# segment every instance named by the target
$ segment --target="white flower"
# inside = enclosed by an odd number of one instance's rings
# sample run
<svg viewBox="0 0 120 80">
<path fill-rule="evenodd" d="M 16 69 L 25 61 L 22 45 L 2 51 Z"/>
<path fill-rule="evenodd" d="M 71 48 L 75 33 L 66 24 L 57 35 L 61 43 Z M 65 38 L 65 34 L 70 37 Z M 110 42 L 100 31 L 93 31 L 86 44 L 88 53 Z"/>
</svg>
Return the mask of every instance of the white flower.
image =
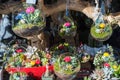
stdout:
<svg viewBox="0 0 120 80">
<path fill-rule="evenodd" d="M 34 54 L 37 49 L 36 47 L 28 46 L 26 50 L 27 52 L 24 54 L 29 58 Z"/>
<path fill-rule="evenodd" d="M 24 24 L 26 22 L 24 21 L 26 20 L 22 19 L 21 18 L 20 23 Z"/>
</svg>

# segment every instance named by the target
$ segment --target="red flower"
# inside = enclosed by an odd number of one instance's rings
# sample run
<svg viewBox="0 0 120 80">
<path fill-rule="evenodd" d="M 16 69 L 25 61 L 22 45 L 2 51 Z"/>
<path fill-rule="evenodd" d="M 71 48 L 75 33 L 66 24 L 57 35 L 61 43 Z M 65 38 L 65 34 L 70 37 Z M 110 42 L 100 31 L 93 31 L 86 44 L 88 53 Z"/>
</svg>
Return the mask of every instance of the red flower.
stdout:
<svg viewBox="0 0 120 80">
<path fill-rule="evenodd" d="M 104 63 L 105 68 L 106 67 L 110 67 L 110 64 L 108 63 Z"/>
<path fill-rule="evenodd" d="M 71 61 L 71 57 L 70 56 L 66 56 L 64 59 L 65 62 L 70 62 Z"/>
<path fill-rule="evenodd" d="M 59 51 L 60 50 L 64 49 L 64 47 L 61 43 L 58 47 Z"/>
<path fill-rule="evenodd" d="M 18 49 L 14 52 L 20 53 L 23 52 L 23 49 Z"/>
<path fill-rule="evenodd" d="M 41 62 L 38 58 L 35 62 L 36 64 L 40 64 Z"/>
</svg>

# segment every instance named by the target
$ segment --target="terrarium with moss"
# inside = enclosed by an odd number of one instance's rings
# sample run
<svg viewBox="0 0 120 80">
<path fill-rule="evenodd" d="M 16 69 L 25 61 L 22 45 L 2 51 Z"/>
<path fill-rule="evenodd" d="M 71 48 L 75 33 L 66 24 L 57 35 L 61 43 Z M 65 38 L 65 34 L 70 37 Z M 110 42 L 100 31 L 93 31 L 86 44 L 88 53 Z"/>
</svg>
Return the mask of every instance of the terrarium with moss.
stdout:
<svg viewBox="0 0 120 80">
<path fill-rule="evenodd" d="M 96 25 L 94 25 L 92 26 L 90 32 L 92 37 L 99 41 L 105 41 L 109 39 L 112 34 L 112 28 L 110 24 L 111 23 L 100 23 Z"/>
<path fill-rule="evenodd" d="M 54 71 L 57 76 L 63 80 L 69 80 L 75 78 L 76 74 L 79 72 L 80 68 L 80 63 L 77 58 L 78 57 L 76 57 L 71 53 L 65 53 L 63 54 L 55 61 L 54 66 Z"/>
<path fill-rule="evenodd" d="M 35 8 L 35 7 L 31 5 L 32 6 L 28 6 L 25 11 L 24 11 L 17 13 L 16 17 L 15 15 L 14 23 L 15 23 L 12 28 L 15 33 L 19 35 L 19 34 L 26 35 L 29 33 L 31 33 L 35 31 L 36 30 L 40 31 L 38 30 L 40 29 L 41 30 L 44 26 L 45 25 L 44 18 L 40 15 L 42 14 L 40 10 Z"/>
<path fill-rule="evenodd" d="M 73 36 L 73 38 L 76 34 L 76 31 L 77 27 L 72 19 L 68 17 L 64 17 L 65 21 L 61 26 L 59 31 L 59 35 L 62 37 L 64 37 Z"/>
</svg>

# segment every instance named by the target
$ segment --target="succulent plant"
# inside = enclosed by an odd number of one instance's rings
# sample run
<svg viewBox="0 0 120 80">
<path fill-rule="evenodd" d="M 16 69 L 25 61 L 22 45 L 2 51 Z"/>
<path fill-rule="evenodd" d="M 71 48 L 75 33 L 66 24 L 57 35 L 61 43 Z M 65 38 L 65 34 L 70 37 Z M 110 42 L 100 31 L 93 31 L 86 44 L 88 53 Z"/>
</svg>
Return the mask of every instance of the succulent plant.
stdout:
<svg viewBox="0 0 120 80">
<path fill-rule="evenodd" d="M 97 66 L 101 67 L 102 63 L 103 65 L 102 53 L 101 51 L 100 53 L 96 54 L 94 59 L 93 63 L 97 68 Z"/>
<path fill-rule="evenodd" d="M 89 76 L 93 79 L 98 80 L 103 80 L 105 78 L 105 74 L 103 70 L 101 69 L 95 69 L 91 75 Z"/>
</svg>

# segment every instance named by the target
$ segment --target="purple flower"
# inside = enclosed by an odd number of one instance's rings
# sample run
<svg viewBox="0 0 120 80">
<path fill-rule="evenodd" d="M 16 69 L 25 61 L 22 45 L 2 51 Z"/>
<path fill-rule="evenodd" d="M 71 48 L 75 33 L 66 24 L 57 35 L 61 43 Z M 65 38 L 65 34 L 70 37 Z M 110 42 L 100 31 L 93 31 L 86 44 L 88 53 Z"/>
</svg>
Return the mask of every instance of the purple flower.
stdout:
<svg viewBox="0 0 120 80">
<path fill-rule="evenodd" d="M 31 6 L 27 8 L 26 11 L 27 14 L 33 13 L 35 10 L 36 9 L 32 6 Z"/>
<path fill-rule="evenodd" d="M 71 26 L 71 23 L 70 22 L 66 22 L 65 24 L 64 22 L 64 26 L 69 27 Z"/>
</svg>

